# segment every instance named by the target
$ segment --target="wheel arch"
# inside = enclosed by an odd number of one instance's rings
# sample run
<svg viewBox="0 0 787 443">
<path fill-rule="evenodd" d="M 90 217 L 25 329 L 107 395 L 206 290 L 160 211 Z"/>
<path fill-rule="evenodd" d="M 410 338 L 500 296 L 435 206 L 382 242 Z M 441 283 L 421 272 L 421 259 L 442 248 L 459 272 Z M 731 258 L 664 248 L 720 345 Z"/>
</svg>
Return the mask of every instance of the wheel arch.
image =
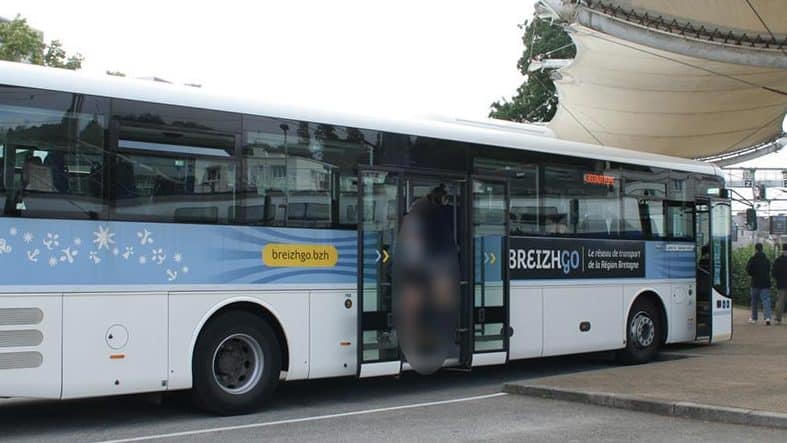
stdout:
<svg viewBox="0 0 787 443">
<path fill-rule="evenodd" d="M 280 348 L 282 359 L 282 371 L 287 371 L 289 368 L 289 340 L 280 320 L 274 309 L 258 299 L 250 297 L 237 297 L 225 300 L 221 303 L 214 306 L 208 311 L 204 315 L 195 329 L 190 345 L 188 357 L 189 364 L 188 367 L 190 369 L 193 363 L 194 353 L 198 339 L 210 321 L 225 312 L 236 310 L 251 313 L 267 323 L 273 330 L 276 335 Z"/>
<path fill-rule="evenodd" d="M 638 300 L 643 299 L 647 300 L 655 306 L 659 314 L 659 319 L 662 331 L 661 330 L 660 345 L 666 343 L 668 337 L 669 325 L 666 304 L 659 292 L 652 288 L 643 288 L 632 298 L 626 310 L 625 317 L 625 326 L 624 328 L 625 340 L 628 340 L 627 330 L 628 326 L 628 320 L 631 313 L 631 309 Z"/>
</svg>

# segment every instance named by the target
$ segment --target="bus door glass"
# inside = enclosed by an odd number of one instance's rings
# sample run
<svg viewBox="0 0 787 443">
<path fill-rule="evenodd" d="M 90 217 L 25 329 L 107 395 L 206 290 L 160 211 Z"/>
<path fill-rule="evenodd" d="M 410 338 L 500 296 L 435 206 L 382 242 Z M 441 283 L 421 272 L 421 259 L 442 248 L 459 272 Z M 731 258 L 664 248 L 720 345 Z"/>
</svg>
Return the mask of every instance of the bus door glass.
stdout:
<svg viewBox="0 0 787 443">
<path fill-rule="evenodd" d="M 726 340 L 731 338 L 732 326 L 730 311 L 732 306 L 730 295 L 730 266 L 731 244 L 731 208 L 729 200 L 712 199 L 711 204 L 711 232 L 711 267 L 710 271 L 711 276 L 712 296 L 711 301 L 712 333 L 711 340 Z"/>
<path fill-rule="evenodd" d="M 392 254 L 399 228 L 400 204 L 400 178 L 398 174 L 386 171 L 369 170 L 360 172 L 359 212 L 359 268 L 358 339 L 358 373 L 359 377 L 398 374 L 401 366 L 397 336 L 394 330 L 392 311 Z"/>
<path fill-rule="evenodd" d="M 696 202 L 694 214 L 695 218 L 696 258 L 697 262 L 696 271 L 696 319 L 696 338 L 709 338 L 711 334 L 712 320 L 711 302 L 713 297 L 712 292 L 712 277 L 711 273 L 712 263 L 711 244 L 710 201 L 706 199 L 700 199 Z"/>
<path fill-rule="evenodd" d="M 472 181 L 473 295 L 473 337 L 474 365 L 494 364 L 503 363 L 507 360 L 508 324 L 508 283 L 506 262 L 507 252 L 508 217 L 507 186 L 505 182 L 477 178 Z"/>
</svg>

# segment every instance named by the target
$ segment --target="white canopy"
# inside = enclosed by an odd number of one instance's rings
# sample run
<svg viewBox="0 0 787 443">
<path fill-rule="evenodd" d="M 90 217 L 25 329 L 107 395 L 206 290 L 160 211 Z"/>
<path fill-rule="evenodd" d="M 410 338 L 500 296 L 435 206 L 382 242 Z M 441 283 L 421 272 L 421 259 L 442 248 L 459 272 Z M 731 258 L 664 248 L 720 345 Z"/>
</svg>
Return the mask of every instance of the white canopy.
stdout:
<svg viewBox="0 0 787 443">
<path fill-rule="evenodd" d="M 782 133 L 782 123 L 787 107 L 787 8 L 783 0 L 749 0 L 766 23 L 773 22 L 769 32 L 746 2 L 737 0 L 629 0 L 590 2 L 567 9 L 569 2 L 554 0 L 546 3 L 556 15 L 571 22 L 569 30 L 577 48 L 577 56 L 571 63 L 553 74 L 561 105 L 549 126 L 560 138 L 693 158 L 718 155 L 773 140 Z"/>
</svg>

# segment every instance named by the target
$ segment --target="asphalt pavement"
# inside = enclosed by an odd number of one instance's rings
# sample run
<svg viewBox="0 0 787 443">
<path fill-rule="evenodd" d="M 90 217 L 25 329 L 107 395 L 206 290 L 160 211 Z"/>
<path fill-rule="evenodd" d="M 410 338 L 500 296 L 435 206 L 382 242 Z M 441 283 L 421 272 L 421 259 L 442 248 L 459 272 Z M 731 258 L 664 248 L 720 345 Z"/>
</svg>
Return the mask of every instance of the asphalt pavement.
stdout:
<svg viewBox="0 0 787 443">
<path fill-rule="evenodd" d="M 509 395 L 500 392 L 503 384 L 511 381 L 614 367 L 614 363 L 603 358 L 566 357 L 520 362 L 504 366 L 474 369 L 471 373 L 447 371 L 428 377 L 406 374 L 401 377 L 360 380 L 349 378 L 288 383 L 281 385 L 269 407 L 257 413 L 236 417 L 213 417 L 194 410 L 181 397 L 167 397 L 161 402 L 154 396 L 134 396 L 66 401 L 0 400 L 0 442 L 32 441 L 82 442 L 127 441 L 186 441 L 193 442 L 283 441 L 545 441 L 785 441 L 787 434 L 782 430 L 710 423 L 551 400 Z"/>
</svg>

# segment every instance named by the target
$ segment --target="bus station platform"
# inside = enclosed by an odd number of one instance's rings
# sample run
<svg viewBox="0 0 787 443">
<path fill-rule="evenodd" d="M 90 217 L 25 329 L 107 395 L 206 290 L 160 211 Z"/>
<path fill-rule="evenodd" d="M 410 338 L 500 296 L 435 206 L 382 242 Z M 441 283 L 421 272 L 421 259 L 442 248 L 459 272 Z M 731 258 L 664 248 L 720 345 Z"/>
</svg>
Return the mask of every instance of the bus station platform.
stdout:
<svg viewBox="0 0 787 443">
<path fill-rule="evenodd" d="M 733 341 L 717 343 L 669 345 L 662 352 L 659 361 L 636 366 L 616 366 L 600 369 L 526 380 L 506 384 L 503 390 L 510 393 L 593 404 L 665 415 L 731 423 L 787 428 L 787 324 L 765 326 L 761 314 L 759 324 L 748 324 L 749 309 L 735 308 L 733 315 Z"/>
</svg>

